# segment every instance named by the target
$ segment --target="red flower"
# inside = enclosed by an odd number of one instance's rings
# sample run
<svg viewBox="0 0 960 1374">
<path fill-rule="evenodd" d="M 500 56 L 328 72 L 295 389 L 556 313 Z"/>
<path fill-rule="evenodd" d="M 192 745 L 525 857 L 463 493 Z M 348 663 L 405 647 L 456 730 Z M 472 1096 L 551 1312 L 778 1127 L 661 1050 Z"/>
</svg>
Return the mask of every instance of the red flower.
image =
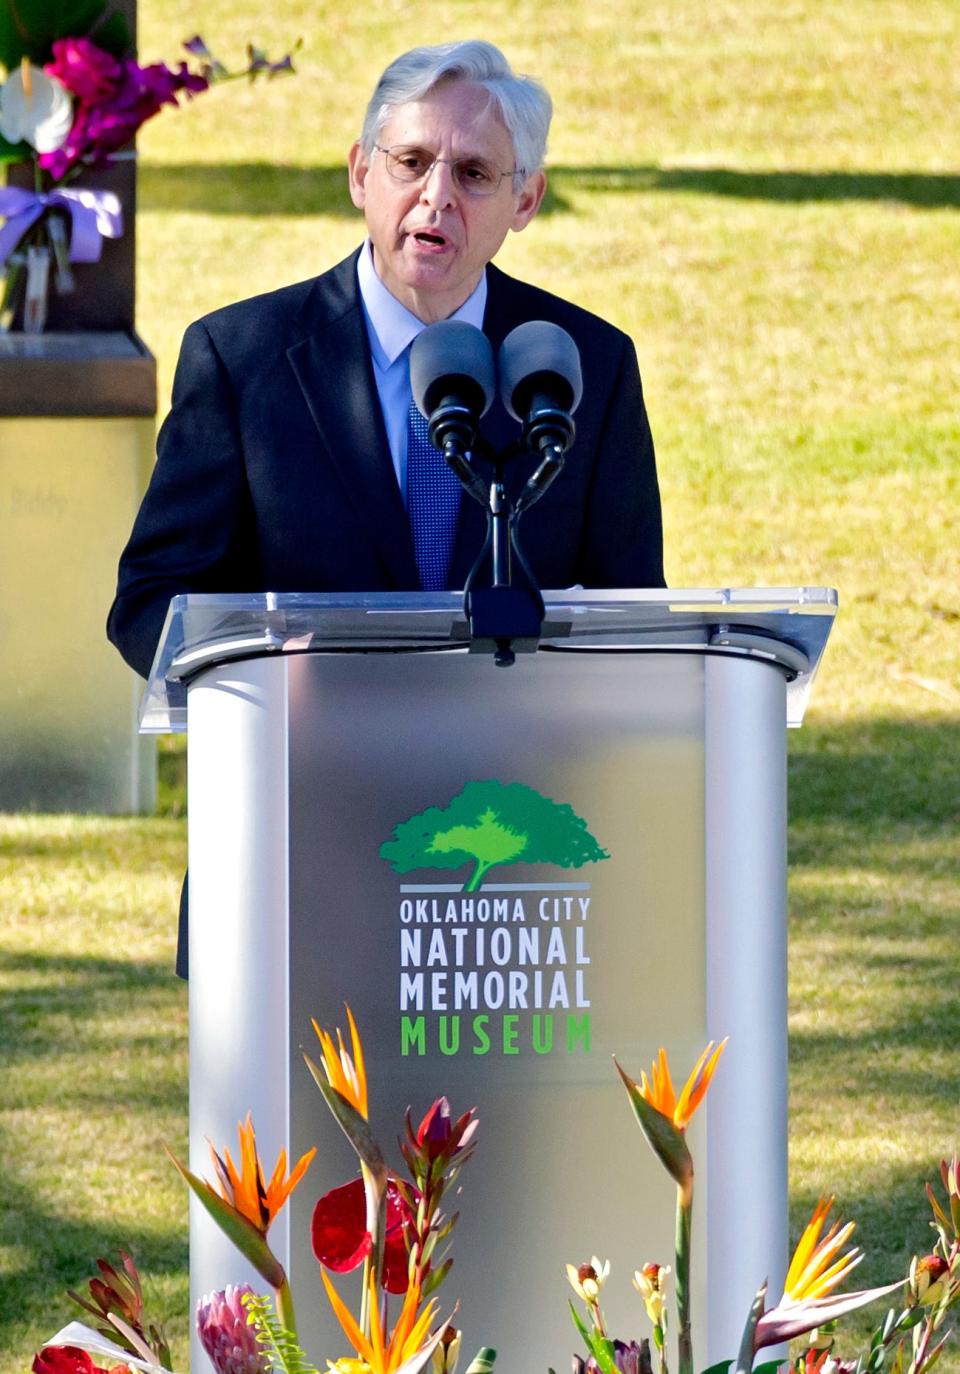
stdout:
<svg viewBox="0 0 960 1374">
<path fill-rule="evenodd" d="M 406 1119 L 408 1148 L 401 1142 L 408 1165 L 413 1169 L 415 1158 L 428 1173 L 433 1165 L 442 1159 L 446 1165 L 462 1154 L 461 1164 L 472 1149 L 479 1122 L 472 1108 L 454 1121 L 448 1099 L 443 1096 L 433 1102 L 415 1132 L 409 1110 Z"/>
<path fill-rule="evenodd" d="M 451 1109 L 447 1098 L 443 1096 L 435 1101 L 422 1120 L 416 1132 L 416 1142 L 432 1161 L 440 1154 L 449 1141 L 452 1131 Z"/>
<path fill-rule="evenodd" d="M 348 1272 L 358 1267 L 370 1252 L 373 1239 L 366 1227 L 366 1202 L 362 1178 L 327 1192 L 319 1201 L 314 1211 L 312 1225 L 312 1244 L 315 1256 L 326 1268 L 339 1273 Z M 396 1294 L 406 1293 L 408 1285 L 408 1256 L 405 1235 L 413 1219 L 392 1178 L 387 1184 L 383 1284 L 387 1291 Z"/>
<path fill-rule="evenodd" d="M 108 1374 L 107 1370 L 95 1365 L 89 1353 L 81 1348 L 70 1346 L 48 1346 L 35 1356 L 32 1366 L 33 1374 Z M 124 1365 L 115 1367 L 109 1374 L 130 1374 L 129 1366 Z"/>
</svg>

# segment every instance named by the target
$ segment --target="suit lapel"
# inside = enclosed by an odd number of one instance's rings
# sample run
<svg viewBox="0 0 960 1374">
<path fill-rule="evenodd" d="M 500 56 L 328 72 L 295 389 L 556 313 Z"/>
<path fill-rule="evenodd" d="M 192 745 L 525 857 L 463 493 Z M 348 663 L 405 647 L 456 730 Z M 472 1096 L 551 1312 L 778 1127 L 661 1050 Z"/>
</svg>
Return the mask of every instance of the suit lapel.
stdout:
<svg viewBox="0 0 960 1374">
<path fill-rule="evenodd" d="M 303 337 L 286 351 L 327 454 L 396 587 L 413 589 L 420 586 L 409 522 L 393 468 L 374 377 L 357 280 L 355 254 L 317 279 L 295 323 Z M 528 316 L 517 299 L 518 284 L 490 264 L 484 329 L 496 352 L 508 332 Z M 487 520 L 482 506 L 464 494 L 452 554 L 451 581 L 461 587 L 483 543 Z M 517 427 L 497 398 L 481 424 L 481 438 L 498 452 L 517 438 Z M 516 482 L 527 475 L 532 462 L 519 459 L 509 472 Z M 477 462 L 485 483 L 491 478 L 490 464 Z"/>
<path fill-rule="evenodd" d="M 295 323 L 305 336 L 286 352 L 329 458 L 397 587 L 417 587 L 419 582 L 409 525 L 393 467 L 374 378 L 356 276 L 356 253 L 317 280 Z"/>
</svg>

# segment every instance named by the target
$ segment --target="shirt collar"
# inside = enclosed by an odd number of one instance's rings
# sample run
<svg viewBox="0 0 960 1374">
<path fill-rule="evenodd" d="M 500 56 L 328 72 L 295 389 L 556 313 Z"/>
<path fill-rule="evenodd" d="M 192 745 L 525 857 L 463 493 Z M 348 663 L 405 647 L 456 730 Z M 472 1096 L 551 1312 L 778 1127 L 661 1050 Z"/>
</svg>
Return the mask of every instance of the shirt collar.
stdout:
<svg viewBox="0 0 960 1374">
<path fill-rule="evenodd" d="M 428 326 L 398 301 L 381 281 L 374 266 L 370 241 L 366 240 L 358 261 L 358 283 L 367 323 L 374 359 L 383 369 L 392 365 L 418 334 Z M 485 271 L 477 286 L 465 302 L 450 318 L 482 328 L 487 295 L 487 280 Z"/>
</svg>

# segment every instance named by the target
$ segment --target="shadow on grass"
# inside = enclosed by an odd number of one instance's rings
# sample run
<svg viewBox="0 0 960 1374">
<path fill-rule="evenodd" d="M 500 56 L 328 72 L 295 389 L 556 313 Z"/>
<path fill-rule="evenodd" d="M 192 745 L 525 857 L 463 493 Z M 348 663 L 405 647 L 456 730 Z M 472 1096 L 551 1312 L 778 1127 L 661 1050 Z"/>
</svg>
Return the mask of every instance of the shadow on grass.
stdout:
<svg viewBox="0 0 960 1374">
<path fill-rule="evenodd" d="M 801 964 L 796 973 L 812 993 L 814 973 L 801 965 L 808 955 L 824 981 L 822 995 L 832 1009 L 823 1020 L 791 1029 L 790 1054 L 794 1089 L 806 1095 L 820 1082 L 855 1099 L 890 1101 L 902 1112 L 955 1101 L 960 1090 L 955 1058 L 946 1051 L 960 1041 L 960 947 L 955 938 L 960 906 L 960 720 L 914 721 L 887 718 L 821 725 L 815 722 L 790 738 L 791 933 Z M 832 1014 L 845 1002 L 845 989 L 855 1002 L 849 1013 Z"/>
<path fill-rule="evenodd" d="M 549 168 L 550 182 L 541 215 L 571 212 L 570 192 L 670 192 L 788 203 L 853 201 L 887 203 L 927 209 L 960 208 L 960 175 L 926 173 L 749 171 L 704 167 L 666 168 L 653 164 L 617 167 L 561 165 Z M 143 164 L 138 172 L 138 208 L 142 210 L 266 216 L 322 215 L 360 219 L 349 198 L 345 166 L 301 167 L 268 163 L 190 164 Z"/>
<path fill-rule="evenodd" d="M 0 1239 L 10 1254 L 0 1280 L 0 1351 L 9 1351 L 25 1339 L 31 1326 L 41 1334 L 35 1343 L 53 1334 L 70 1320 L 89 1321 L 66 1296 L 68 1288 L 85 1294 L 87 1280 L 96 1273 L 95 1259 L 103 1257 L 116 1263 L 120 1249 L 132 1254 L 144 1280 L 148 1319 L 170 1320 L 173 1314 L 163 1313 L 150 1302 L 151 1281 L 165 1275 L 179 1280 L 185 1287 L 188 1273 L 187 1227 L 178 1223 L 169 1228 L 125 1225 L 122 1234 L 111 1220 L 109 1206 L 95 1222 L 72 1218 L 64 1207 L 45 1206 L 31 1189 L 9 1173 L 5 1180 L 3 1219 Z"/>
<path fill-rule="evenodd" d="M 107 1051 L 117 1049 L 117 1039 L 92 1029 L 111 1007 L 120 1007 L 135 998 L 138 1012 L 149 1004 L 161 1003 L 180 993 L 165 962 L 152 962 L 65 955 L 0 951 L 0 977 L 6 987 L 0 1005 L 0 1044 L 4 1049 L 4 1065 L 8 1068 L 25 1059 L 56 1055 L 65 1048 L 65 1024 L 69 1026 L 69 1052 Z M 121 1046 L 131 1051 L 170 1051 L 169 1026 L 159 1021 L 155 1032 L 125 1036 Z M 175 1106 L 181 1101 L 157 1080 L 150 1080 L 147 1101 L 154 1107 Z"/>
<path fill-rule="evenodd" d="M 3 1113 L 0 1117 L 0 1155 L 4 1160 L 3 1205 L 0 1209 L 0 1251 L 5 1256 L 0 1277 L 0 1351 L 49 1335 L 77 1314 L 65 1296 L 66 1288 L 82 1289 L 99 1256 L 115 1259 L 120 1246 L 131 1251 L 148 1281 L 164 1274 L 185 1284 L 188 1263 L 186 1228 L 178 1219 L 167 1225 L 147 1219 L 119 1230 L 107 1197 L 93 1218 L 77 1216 L 77 1200 L 42 1148 L 26 1144 L 37 1132 L 30 1126 L 33 1111 L 51 1107 L 58 1121 L 84 1127 L 74 1146 L 90 1169 L 90 1139 L 103 1151 L 97 1188 L 124 1187 L 123 1167 L 111 1155 L 129 1146 L 127 1123 L 116 1120 L 117 1111 L 139 1118 L 155 1131 L 158 1123 L 183 1117 L 187 1092 L 182 1073 L 185 1027 L 171 1012 L 171 1000 L 180 994 L 165 963 L 44 953 L 0 952 L 0 1045 L 4 1066 Z M 90 1208 L 90 1182 L 81 1186 L 79 1207 Z M 55 1157 L 63 1154 L 66 1141 L 50 1141 Z M 132 1007 L 135 1022 L 118 1026 Z"/>
<path fill-rule="evenodd" d="M 877 839 L 884 829 L 889 840 L 908 840 L 911 827 L 922 837 L 941 829 L 945 837 L 960 824 L 960 719 L 923 722 L 890 718 L 878 718 L 834 725 L 811 724 L 790 737 L 789 777 L 791 822 L 804 835 L 820 828 L 816 850 L 801 844 L 801 852 L 792 856 L 795 861 L 820 863 L 824 858 L 823 844 L 832 850 L 831 836 L 837 826 L 840 842 L 846 846 L 850 829 L 862 831 L 866 839 Z"/>
</svg>

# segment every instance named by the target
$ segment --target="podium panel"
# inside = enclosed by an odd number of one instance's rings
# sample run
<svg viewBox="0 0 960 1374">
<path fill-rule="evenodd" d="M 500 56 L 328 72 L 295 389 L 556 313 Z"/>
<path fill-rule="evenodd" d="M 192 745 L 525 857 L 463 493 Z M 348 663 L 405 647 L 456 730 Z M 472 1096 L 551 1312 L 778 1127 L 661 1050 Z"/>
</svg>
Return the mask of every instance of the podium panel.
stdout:
<svg viewBox="0 0 960 1374">
<path fill-rule="evenodd" d="M 556 646 L 498 670 L 489 657 L 460 651 L 270 653 L 202 668 L 189 685 L 191 973 L 191 1167 L 207 1172 L 206 1138 L 227 1145 L 250 1109 L 265 1156 L 321 1147 L 307 1177 L 270 1233 L 294 1283 L 302 1342 L 316 1363 L 348 1352 L 324 1297 L 308 1236 L 315 1199 L 355 1175 L 354 1157 L 302 1064 L 301 1046 L 317 1055 L 310 1019 L 344 1026 L 344 1000 L 360 1021 L 371 1084 L 371 1119 L 392 1162 L 405 1108 L 417 1119 L 442 1092 L 456 1111 L 478 1108 L 479 1148 L 463 1173 L 453 1272 L 440 1292 L 444 1314 L 458 1296 L 466 1348 L 495 1345 L 503 1374 L 566 1367 L 573 1343 L 563 1265 L 597 1254 L 614 1264 L 604 1303 L 613 1332 L 639 1334 L 644 1320 L 629 1278 L 645 1261 L 673 1262 L 674 1189 L 637 1127 L 609 1056 L 638 1077 L 664 1043 L 683 1077 L 708 1039 L 732 1035 L 709 1100 L 688 1133 L 698 1170 L 692 1283 L 701 1295 L 710 1261 L 710 1309 L 696 1310 L 698 1364 L 734 1355 L 744 1314 L 760 1279 L 781 1282 L 786 1259 L 785 669 L 772 657 L 660 649 L 641 653 Z M 197 1207 L 191 1211 L 191 1297 L 253 1276 Z"/>
</svg>

